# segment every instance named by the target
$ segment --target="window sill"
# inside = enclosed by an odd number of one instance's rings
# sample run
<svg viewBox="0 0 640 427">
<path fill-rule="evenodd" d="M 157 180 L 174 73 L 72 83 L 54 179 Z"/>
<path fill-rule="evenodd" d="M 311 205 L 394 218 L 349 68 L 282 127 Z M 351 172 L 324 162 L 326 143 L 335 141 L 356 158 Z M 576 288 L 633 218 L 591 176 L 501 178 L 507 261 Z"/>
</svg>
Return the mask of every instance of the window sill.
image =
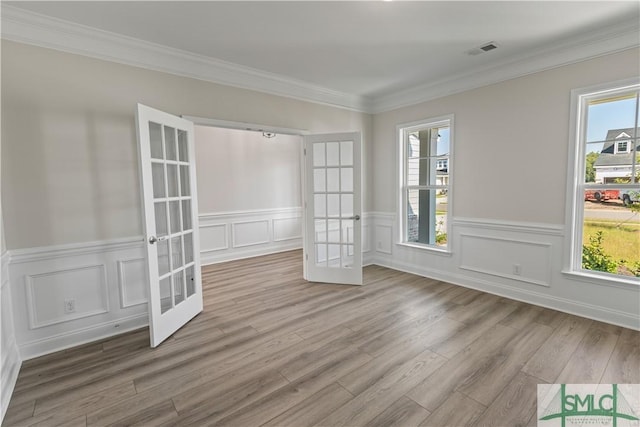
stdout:
<svg viewBox="0 0 640 427">
<path fill-rule="evenodd" d="M 583 271 L 567 270 L 563 270 L 562 273 L 569 278 L 593 284 L 610 287 L 615 287 L 625 289 L 638 289 L 640 286 L 640 279 L 632 277 L 627 278 L 621 277 L 611 277 L 595 273 L 591 273 Z"/>
<path fill-rule="evenodd" d="M 444 249 L 433 246 L 423 245 L 419 244 L 415 244 L 403 242 L 400 242 L 395 245 L 411 248 L 427 251 L 438 255 L 445 256 L 452 256 L 453 252 L 449 249 Z"/>
</svg>

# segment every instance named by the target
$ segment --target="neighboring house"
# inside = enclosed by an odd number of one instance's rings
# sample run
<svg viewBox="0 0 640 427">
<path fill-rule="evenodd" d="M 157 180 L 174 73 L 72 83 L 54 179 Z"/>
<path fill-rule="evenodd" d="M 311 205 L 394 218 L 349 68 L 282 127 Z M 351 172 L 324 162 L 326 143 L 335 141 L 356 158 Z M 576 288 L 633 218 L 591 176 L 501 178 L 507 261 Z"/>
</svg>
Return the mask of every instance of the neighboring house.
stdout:
<svg viewBox="0 0 640 427">
<path fill-rule="evenodd" d="M 448 185 L 449 177 L 448 169 L 449 159 L 449 154 L 444 154 L 446 155 L 439 156 L 436 162 L 436 185 L 441 185 L 445 186 Z"/>
<path fill-rule="evenodd" d="M 633 146 L 634 128 L 627 128 L 625 129 L 612 129 L 607 132 L 606 139 L 600 154 L 594 163 L 595 175 L 595 184 L 602 184 L 615 183 L 616 179 L 627 179 L 631 177 L 633 156 L 637 151 Z M 640 135 L 640 127 L 637 134 Z"/>
</svg>

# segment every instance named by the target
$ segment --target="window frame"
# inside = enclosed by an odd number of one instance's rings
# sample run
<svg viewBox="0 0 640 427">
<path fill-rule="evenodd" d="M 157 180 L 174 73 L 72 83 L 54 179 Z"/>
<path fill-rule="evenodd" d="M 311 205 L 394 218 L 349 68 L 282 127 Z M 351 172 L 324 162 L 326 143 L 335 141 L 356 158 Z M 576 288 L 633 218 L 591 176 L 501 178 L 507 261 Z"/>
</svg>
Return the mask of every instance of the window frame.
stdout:
<svg viewBox="0 0 640 427">
<path fill-rule="evenodd" d="M 630 140 L 624 139 L 625 140 L 615 141 L 614 150 L 614 154 L 626 154 L 630 153 Z M 626 148 L 625 150 L 620 150 L 619 147 L 621 143 L 624 143 Z"/>
<path fill-rule="evenodd" d="M 397 245 L 429 251 L 437 254 L 452 255 L 453 240 L 452 229 L 453 195 L 454 181 L 452 171 L 455 141 L 454 114 L 440 116 L 396 125 L 398 178 L 397 192 L 398 212 L 397 224 L 398 228 Z M 407 143 L 408 135 L 413 131 L 437 126 L 448 125 L 449 129 L 449 150 L 447 170 L 448 174 L 448 180 L 447 185 L 407 185 L 406 172 L 408 168 Z M 446 246 L 441 246 L 416 242 L 408 242 L 406 233 L 407 217 L 407 187 L 416 188 L 429 187 L 426 189 L 434 189 L 447 188 L 447 205 L 446 224 L 447 242 Z"/>
<path fill-rule="evenodd" d="M 636 287 L 640 285 L 640 281 L 636 278 L 598 271 L 582 269 L 582 257 L 584 210 L 584 192 L 586 186 L 602 188 L 610 188 L 611 184 L 588 184 L 584 182 L 586 167 L 586 128 L 587 108 L 588 102 L 599 98 L 603 98 L 640 90 L 640 78 L 633 78 L 571 90 L 570 119 L 568 154 L 566 200 L 565 235 L 563 265 L 562 273 L 575 279 L 582 280 L 601 285 L 627 288 L 631 286 Z M 616 187 L 625 188 L 635 188 L 634 184 L 617 184 Z"/>
</svg>

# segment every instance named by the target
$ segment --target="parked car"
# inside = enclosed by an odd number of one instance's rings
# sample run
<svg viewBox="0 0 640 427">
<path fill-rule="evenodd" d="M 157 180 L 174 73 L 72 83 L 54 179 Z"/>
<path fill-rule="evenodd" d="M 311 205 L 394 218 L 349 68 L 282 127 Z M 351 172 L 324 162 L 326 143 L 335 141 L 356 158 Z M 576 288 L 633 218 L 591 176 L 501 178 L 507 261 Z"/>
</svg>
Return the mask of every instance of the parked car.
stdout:
<svg viewBox="0 0 640 427">
<path fill-rule="evenodd" d="M 588 200 L 593 201 L 602 202 L 610 200 L 616 200 L 620 198 L 620 190 L 599 189 L 597 190 L 585 190 L 585 196 L 584 201 Z"/>
<path fill-rule="evenodd" d="M 619 197 L 622 201 L 625 206 L 630 206 L 634 203 L 636 203 L 640 202 L 640 190 L 627 189 L 625 190 L 620 190 L 619 193 Z"/>
</svg>

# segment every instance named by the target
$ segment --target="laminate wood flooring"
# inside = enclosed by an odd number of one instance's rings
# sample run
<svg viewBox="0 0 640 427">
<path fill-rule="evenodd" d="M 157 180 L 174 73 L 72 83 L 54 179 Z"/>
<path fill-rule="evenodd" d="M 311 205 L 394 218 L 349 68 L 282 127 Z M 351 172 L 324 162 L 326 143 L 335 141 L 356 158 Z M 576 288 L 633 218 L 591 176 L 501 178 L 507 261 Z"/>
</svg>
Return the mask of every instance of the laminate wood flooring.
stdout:
<svg viewBox="0 0 640 427">
<path fill-rule="evenodd" d="M 202 272 L 205 303 L 204 311 L 155 350 L 150 348 L 147 328 L 24 362 L 2 426 L 95 426 L 118 425 L 168 426 L 211 425 L 234 426 L 486 426 L 535 426 L 536 388 L 538 383 L 640 383 L 640 333 L 433 280 L 376 266 L 364 268 L 364 287 L 309 283 L 302 280 L 302 251 L 294 251 L 204 267 Z"/>
</svg>

